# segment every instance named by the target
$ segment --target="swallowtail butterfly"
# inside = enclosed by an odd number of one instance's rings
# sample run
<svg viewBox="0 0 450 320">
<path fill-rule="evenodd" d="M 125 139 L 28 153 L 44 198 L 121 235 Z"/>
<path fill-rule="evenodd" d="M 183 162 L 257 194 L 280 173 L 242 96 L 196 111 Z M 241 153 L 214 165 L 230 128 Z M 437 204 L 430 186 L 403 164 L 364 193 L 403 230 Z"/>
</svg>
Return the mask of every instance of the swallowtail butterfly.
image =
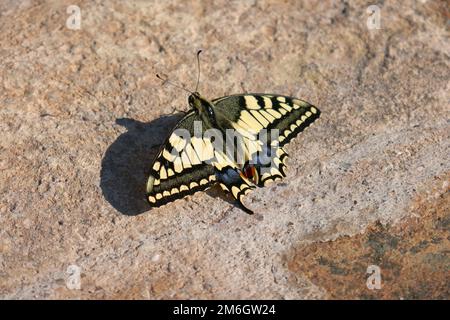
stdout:
<svg viewBox="0 0 450 320">
<path fill-rule="evenodd" d="M 282 149 L 285 145 L 318 118 L 320 114 L 319 109 L 309 103 L 293 97 L 273 94 L 240 94 L 227 96 L 212 100 L 205 99 L 197 92 L 191 92 L 188 101 L 191 108 L 177 124 L 152 163 L 146 189 L 148 201 L 152 207 L 158 207 L 172 201 L 219 184 L 223 190 L 231 193 L 240 208 L 249 214 L 253 213 L 250 209 L 246 208 L 242 202 L 243 197 L 255 187 L 261 187 L 272 181 L 282 179 L 285 175 L 287 153 Z"/>
</svg>

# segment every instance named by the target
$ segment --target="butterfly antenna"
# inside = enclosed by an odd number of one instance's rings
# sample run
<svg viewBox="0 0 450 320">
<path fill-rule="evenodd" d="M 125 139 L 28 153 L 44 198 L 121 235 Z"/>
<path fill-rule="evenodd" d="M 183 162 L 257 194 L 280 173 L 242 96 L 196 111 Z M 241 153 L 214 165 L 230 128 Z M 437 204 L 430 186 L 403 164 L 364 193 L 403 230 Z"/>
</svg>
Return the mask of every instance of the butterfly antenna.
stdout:
<svg viewBox="0 0 450 320">
<path fill-rule="evenodd" d="M 166 77 L 165 79 L 163 78 L 158 74 L 156 74 L 156 77 L 161 80 L 163 81 L 163 85 L 166 84 L 166 83 L 171 85 L 175 87 L 183 90 L 187 92 L 192 94 L 192 92 L 184 87 L 175 83 L 171 81 L 169 81 Z"/>
<path fill-rule="evenodd" d="M 198 72 L 197 81 L 195 89 L 195 92 L 197 92 L 199 84 L 200 78 L 200 54 L 202 51 L 203 50 L 199 50 L 197 53 L 197 66 Z"/>
</svg>

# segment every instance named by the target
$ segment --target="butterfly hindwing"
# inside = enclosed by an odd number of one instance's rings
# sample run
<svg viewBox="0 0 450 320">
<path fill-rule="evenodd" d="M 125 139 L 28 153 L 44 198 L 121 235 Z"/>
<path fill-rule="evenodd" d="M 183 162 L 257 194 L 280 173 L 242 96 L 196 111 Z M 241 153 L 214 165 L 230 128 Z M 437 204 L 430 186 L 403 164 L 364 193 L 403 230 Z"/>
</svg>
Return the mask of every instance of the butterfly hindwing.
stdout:
<svg viewBox="0 0 450 320">
<path fill-rule="evenodd" d="M 171 201 L 210 187 L 216 180 L 215 171 L 214 167 L 207 163 L 212 157 L 211 149 L 206 140 L 201 137 L 194 137 L 194 121 L 202 121 L 195 112 L 191 111 L 182 118 L 174 129 L 158 154 L 152 165 L 147 185 L 147 197 L 150 205 L 156 207 Z"/>
<path fill-rule="evenodd" d="M 216 173 L 221 187 L 224 191 L 228 192 L 232 195 L 239 205 L 239 207 L 250 214 L 254 213 L 251 210 L 245 207 L 242 201 L 243 197 L 256 187 L 255 185 L 248 180 L 240 171 L 235 168 L 229 167 L 225 167 Z"/>
</svg>

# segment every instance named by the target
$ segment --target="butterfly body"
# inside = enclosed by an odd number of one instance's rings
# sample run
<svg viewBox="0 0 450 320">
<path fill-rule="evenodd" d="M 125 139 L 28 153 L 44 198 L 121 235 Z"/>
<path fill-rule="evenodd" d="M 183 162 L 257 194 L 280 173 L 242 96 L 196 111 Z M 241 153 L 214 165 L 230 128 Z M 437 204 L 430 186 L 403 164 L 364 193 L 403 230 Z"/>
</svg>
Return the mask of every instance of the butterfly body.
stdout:
<svg viewBox="0 0 450 320">
<path fill-rule="evenodd" d="M 272 181 L 284 178 L 287 154 L 282 147 L 320 116 L 320 112 L 317 108 L 302 100 L 290 97 L 271 94 L 241 94 L 223 97 L 209 101 L 196 92 L 189 96 L 188 101 L 191 108 L 175 127 L 152 164 L 147 185 L 147 198 L 151 206 L 156 207 L 185 196 L 208 188 L 217 183 L 226 191 L 230 192 L 237 202 L 240 208 L 247 212 L 253 213 L 241 203 L 243 196 L 256 187 L 261 187 Z"/>
</svg>

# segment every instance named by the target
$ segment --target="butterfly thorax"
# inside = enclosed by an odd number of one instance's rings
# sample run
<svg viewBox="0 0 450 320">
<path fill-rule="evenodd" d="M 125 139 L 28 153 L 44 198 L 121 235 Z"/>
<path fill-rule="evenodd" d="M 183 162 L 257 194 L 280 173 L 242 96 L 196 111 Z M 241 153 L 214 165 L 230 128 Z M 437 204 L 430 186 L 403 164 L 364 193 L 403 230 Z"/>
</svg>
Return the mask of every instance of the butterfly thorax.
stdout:
<svg viewBox="0 0 450 320">
<path fill-rule="evenodd" d="M 197 114 L 199 114 L 204 124 L 209 128 L 218 128 L 217 120 L 213 104 L 209 101 L 201 96 L 198 92 L 194 92 L 189 96 L 188 101 L 190 106 L 195 110 Z"/>
</svg>

